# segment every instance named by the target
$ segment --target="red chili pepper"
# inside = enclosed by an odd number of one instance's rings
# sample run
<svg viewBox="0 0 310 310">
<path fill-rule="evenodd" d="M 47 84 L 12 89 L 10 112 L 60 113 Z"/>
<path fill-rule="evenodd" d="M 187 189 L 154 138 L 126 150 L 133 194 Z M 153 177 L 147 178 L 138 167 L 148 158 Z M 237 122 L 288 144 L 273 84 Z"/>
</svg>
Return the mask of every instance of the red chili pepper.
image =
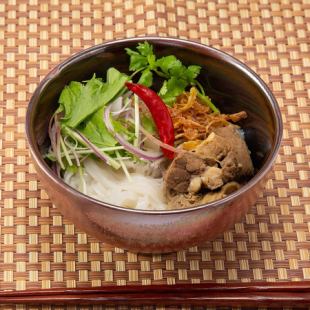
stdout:
<svg viewBox="0 0 310 310">
<path fill-rule="evenodd" d="M 128 82 L 124 83 L 127 87 L 127 88 L 137 95 L 145 104 L 148 108 L 151 114 L 156 125 L 159 136 L 161 141 L 171 146 L 174 146 L 174 141 L 175 139 L 173 123 L 168 109 L 164 102 L 162 100 L 157 94 L 157 93 L 147 87 L 140 84 L 136 84 Z M 165 157 L 172 159 L 174 158 L 174 152 L 161 148 Z"/>
</svg>

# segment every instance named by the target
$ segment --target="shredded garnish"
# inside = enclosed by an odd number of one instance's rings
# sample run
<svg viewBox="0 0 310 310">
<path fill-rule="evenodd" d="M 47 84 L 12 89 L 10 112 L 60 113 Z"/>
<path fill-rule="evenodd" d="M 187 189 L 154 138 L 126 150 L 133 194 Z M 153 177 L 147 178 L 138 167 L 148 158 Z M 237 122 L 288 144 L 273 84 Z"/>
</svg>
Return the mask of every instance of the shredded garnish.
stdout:
<svg viewBox="0 0 310 310">
<path fill-rule="evenodd" d="M 230 114 L 225 114 L 213 113 L 210 107 L 203 104 L 197 93 L 196 87 L 192 87 L 189 92 L 185 92 L 181 95 L 177 97 L 175 104 L 169 110 L 172 118 L 175 131 L 175 138 L 178 144 L 189 141 L 205 140 L 214 128 L 229 125 L 228 121 L 237 122 L 247 117 L 247 115 L 245 111 L 229 115 Z M 189 147 L 185 146 L 186 150 Z"/>
<path fill-rule="evenodd" d="M 181 110 L 179 111 L 183 112 L 189 110 L 193 105 L 195 101 L 197 94 L 197 89 L 195 87 L 191 87 L 187 101 L 186 105 L 185 105 L 179 109 Z"/>
</svg>

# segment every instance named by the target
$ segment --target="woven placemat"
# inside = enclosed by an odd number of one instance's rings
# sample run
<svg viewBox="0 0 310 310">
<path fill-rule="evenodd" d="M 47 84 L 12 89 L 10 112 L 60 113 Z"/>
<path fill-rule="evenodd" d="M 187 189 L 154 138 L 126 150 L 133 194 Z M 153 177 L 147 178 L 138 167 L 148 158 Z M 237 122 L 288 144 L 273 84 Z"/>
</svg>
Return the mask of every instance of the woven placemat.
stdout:
<svg viewBox="0 0 310 310">
<path fill-rule="evenodd" d="M 93 286 L 112 284 L 122 285 L 139 284 L 223 282 L 280 281 L 297 281 L 310 278 L 310 190 L 309 186 L 310 136 L 310 58 L 309 30 L 310 26 L 310 6 L 308 0 L 285 0 L 281 1 L 263 0 L 202 0 L 196 1 L 158 0 L 116 1 L 80 0 L 7 0 L 0 3 L 0 136 L 1 218 L 0 289 L 18 289 Z M 82 49 L 109 40 L 140 35 L 173 36 L 195 40 L 221 49 L 243 61 L 258 73 L 272 89 L 280 105 L 284 121 L 284 134 L 283 145 L 273 173 L 257 203 L 242 221 L 214 241 L 182 251 L 165 255 L 138 255 L 101 243 L 75 228 L 73 224 L 65 220 L 51 204 L 36 175 L 28 153 L 24 131 L 25 115 L 28 101 L 37 84 L 51 68 L 72 54 Z"/>
</svg>

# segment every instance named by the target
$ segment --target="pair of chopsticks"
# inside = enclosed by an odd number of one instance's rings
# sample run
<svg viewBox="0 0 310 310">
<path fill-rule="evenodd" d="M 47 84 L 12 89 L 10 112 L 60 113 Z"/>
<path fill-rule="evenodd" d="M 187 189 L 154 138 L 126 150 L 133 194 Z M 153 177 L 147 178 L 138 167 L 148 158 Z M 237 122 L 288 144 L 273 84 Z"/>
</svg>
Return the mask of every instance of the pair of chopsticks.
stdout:
<svg viewBox="0 0 310 310">
<path fill-rule="evenodd" d="M 221 306 L 266 306 L 270 307 L 289 306 L 303 306 L 310 305 L 310 281 L 305 281 L 301 282 L 286 282 L 272 283 L 264 282 L 249 284 L 221 284 L 207 283 L 203 284 L 165 285 L 131 286 L 106 286 L 95 288 L 51 289 L 16 291 L 0 291 L 0 304 L 54 304 L 91 304 L 114 305 L 128 305 L 132 306 L 145 305 L 198 305 Z"/>
</svg>

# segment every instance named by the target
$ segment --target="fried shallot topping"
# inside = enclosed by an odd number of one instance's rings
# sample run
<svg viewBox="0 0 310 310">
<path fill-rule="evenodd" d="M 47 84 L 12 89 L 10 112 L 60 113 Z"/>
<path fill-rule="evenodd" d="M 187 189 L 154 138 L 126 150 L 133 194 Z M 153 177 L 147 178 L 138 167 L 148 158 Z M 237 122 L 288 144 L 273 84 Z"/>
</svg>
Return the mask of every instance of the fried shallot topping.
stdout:
<svg viewBox="0 0 310 310">
<path fill-rule="evenodd" d="M 190 141 L 192 145 L 194 140 L 196 145 L 201 141 L 206 139 L 213 129 L 219 127 L 223 127 L 229 125 L 229 121 L 236 122 L 247 117 L 246 111 L 242 111 L 234 114 L 223 114 L 213 113 L 210 108 L 201 102 L 197 95 L 197 89 L 193 86 L 188 93 L 186 92 L 178 97 L 176 102 L 169 111 L 172 118 L 175 132 L 175 137 L 178 144 L 185 142 L 184 146 L 186 149 L 186 141 Z"/>
</svg>

